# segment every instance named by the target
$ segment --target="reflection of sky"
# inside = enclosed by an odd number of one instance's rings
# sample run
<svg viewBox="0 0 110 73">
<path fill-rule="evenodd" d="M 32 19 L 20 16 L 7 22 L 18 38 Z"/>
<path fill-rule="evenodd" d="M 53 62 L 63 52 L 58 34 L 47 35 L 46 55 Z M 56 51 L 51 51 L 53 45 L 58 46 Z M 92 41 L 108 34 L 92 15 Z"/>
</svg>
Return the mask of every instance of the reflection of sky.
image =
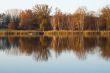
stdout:
<svg viewBox="0 0 110 73">
<path fill-rule="evenodd" d="M 54 7 L 52 8 L 59 7 L 61 9 L 63 9 L 61 10 L 65 12 L 69 11 L 70 12 L 75 10 L 80 6 L 88 6 L 86 7 L 90 10 L 95 10 L 101 8 L 106 5 L 110 4 L 110 0 L 1 0 L 0 3 L 0 11 L 2 12 L 4 10 L 16 8 L 20 9 L 24 9 L 31 8 L 33 5 L 38 4 L 49 4 L 47 5 Z"/>
<path fill-rule="evenodd" d="M 52 57 L 46 62 L 41 61 L 37 62 L 36 61 L 31 58 L 33 57 L 27 56 L 18 56 L 6 55 L 2 52 L 0 52 L 0 72 L 3 73 L 74 73 L 72 72 L 79 73 L 109 73 L 110 71 L 110 62 L 103 59 L 97 54 L 91 54 L 87 56 L 87 59 L 83 60 L 79 60 L 72 52 L 62 53 L 57 59 L 55 56 L 53 51 L 52 53 Z"/>
</svg>

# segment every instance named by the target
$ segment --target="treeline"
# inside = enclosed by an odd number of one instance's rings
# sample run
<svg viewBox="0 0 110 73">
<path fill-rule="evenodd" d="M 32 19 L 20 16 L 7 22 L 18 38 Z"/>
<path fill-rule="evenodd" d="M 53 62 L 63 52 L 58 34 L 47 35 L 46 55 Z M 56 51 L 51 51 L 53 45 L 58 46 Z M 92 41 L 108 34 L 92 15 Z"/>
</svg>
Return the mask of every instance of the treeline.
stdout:
<svg viewBox="0 0 110 73">
<path fill-rule="evenodd" d="M 110 6 L 108 5 L 102 8 L 99 12 L 89 11 L 84 7 L 81 7 L 77 9 L 74 13 L 63 13 L 60 9 L 56 8 L 56 10 L 54 14 L 53 15 L 49 14 L 51 13 L 51 9 L 48 5 L 42 4 L 38 4 L 40 5 L 36 5 L 32 7 L 34 8 L 25 10 L 20 10 L 16 9 L 8 10 L 4 13 L 2 14 L 0 14 L 0 28 L 5 29 L 17 29 L 21 30 L 19 29 L 26 30 L 38 30 L 42 31 L 49 30 L 81 30 L 79 31 L 86 30 L 109 30 L 110 28 Z"/>
<path fill-rule="evenodd" d="M 16 9 L 8 10 L 4 13 L 0 15 L 0 26 L 1 28 L 16 29 L 23 29 L 38 30 L 43 30 L 41 31 L 45 30 L 49 30 L 52 29 L 50 21 L 50 16 L 51 8 L 48 7 L 48 5 L 42 5 L 44 4 L 40 5 L 36 5 L 32 8 L 34 9 L 20 10 Z"/>
</svg>

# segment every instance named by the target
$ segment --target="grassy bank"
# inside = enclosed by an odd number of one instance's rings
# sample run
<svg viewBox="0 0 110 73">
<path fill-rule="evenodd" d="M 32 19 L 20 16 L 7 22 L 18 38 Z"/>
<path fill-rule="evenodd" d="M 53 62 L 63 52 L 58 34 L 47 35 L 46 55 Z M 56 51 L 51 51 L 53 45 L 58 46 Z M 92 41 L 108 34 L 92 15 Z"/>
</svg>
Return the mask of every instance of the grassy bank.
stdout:
<svg viewBox="0 0 110 73">
<path fill-rule="evenodd" d="M 29 36 L 34 37 L 41 35 L 43 35 L 45 33 L 41 31 L 31 30 L 0 30 L 0 35 L 1 37 L 8 36 L 17 37 L 15 36 L 19 37 L 23 37 L 21 36 L 26 37 L 31 37 Z"/>
<path fill-rule="evenodd" d="M 55 30 L 47 31 L 43 31 L 29 30 L 0 30 L 0 36 L 14 36 L 12 37 L 17 36 L 19 37 L 24 36 L 28 36 L 26 37 L 34 36 L 32 37 L 41 35 L 46 36 L 110 36 L 110 31 L 67 31 L 63 30 L 57 31 L 58 30 L 54 31 Z"/>
<path fill-rule="evenodd" d="M 63 30 L 59 31 L 48 31 L 44 32 L 44 35 L 49 36 L 54 36 L 52 35 L 57 36 L 110 36 L 110 31 L 87 31 L 89 30 L 85 31 L 68 31 Z"/>
</svg>

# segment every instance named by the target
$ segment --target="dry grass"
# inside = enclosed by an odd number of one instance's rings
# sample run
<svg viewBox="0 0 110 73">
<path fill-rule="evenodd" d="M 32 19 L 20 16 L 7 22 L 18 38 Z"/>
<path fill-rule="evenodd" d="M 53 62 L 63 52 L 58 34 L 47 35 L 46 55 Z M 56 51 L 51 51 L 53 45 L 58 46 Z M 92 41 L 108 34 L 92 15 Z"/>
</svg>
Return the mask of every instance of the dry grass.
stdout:
<svg viewBox="0 0 110 73">
<path fill-rule="evenodd" d="M 40 32 L 45 33 L 42 35 L 47 36 L 110 36 L 110 31 L 74 31 L 60 30 L 61 31 L 56 30 L 46 31 L 42 32 L 44 31 L 29 30 L 0 30 L 0 36 L 7 36 L 5 35 L 12 36 L 36 36 L 41 35 L 38 33 L 42 33 Z"/>
</svg>

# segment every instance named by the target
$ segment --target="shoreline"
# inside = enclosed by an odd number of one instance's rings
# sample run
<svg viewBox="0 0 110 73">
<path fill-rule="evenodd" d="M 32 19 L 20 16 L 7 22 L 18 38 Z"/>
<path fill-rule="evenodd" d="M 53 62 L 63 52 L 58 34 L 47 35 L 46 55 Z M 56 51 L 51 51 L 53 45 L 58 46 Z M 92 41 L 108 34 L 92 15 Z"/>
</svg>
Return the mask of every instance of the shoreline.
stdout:
<svg viewBox="0 0 110 73">
<path fill-rule="evenodd" d="M 110 36 L 110 31 L 97 31 L 91 30 L 79 31 L 75 31 L 61 30 L 57 30 L 43 31 L 29 30 L 0 30 L 0 37 L 8 36 L 17 37 L 15 36 L 20 37 L 24 36 L 25 38 L 25 36 L 30 37 L 43 36 L 102 36 L 102 37 L 106 36 Z"/>
</svg>

